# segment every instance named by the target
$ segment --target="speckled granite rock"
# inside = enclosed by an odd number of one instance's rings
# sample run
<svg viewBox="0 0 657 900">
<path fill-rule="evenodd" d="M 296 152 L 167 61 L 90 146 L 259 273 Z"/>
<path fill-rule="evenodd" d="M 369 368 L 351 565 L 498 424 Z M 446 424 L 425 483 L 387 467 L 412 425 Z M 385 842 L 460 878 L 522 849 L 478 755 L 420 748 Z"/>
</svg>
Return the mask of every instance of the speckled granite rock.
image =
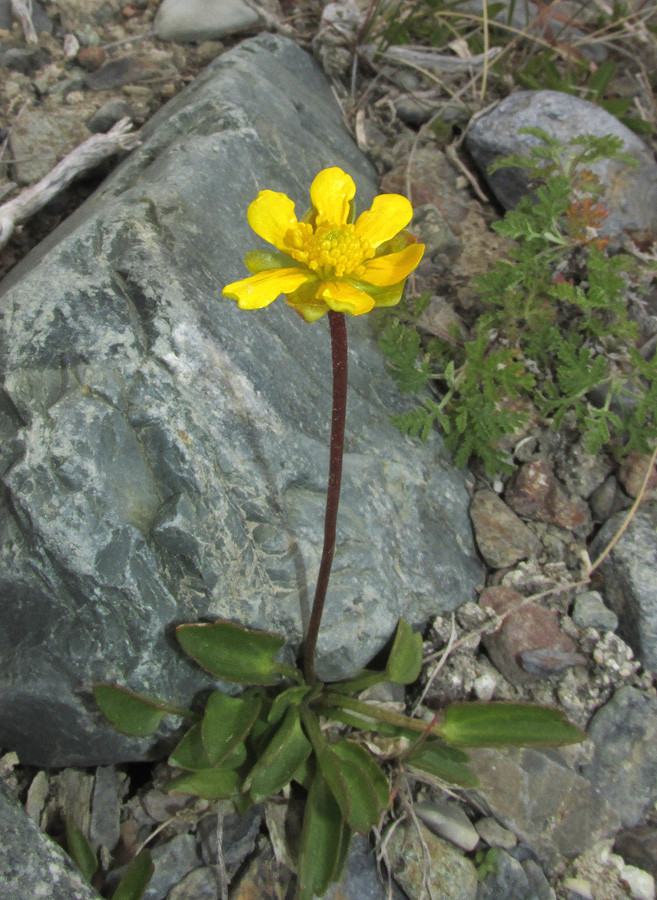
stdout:
<svg viewBox="0 0 657 900">
<path fill-rule="evenodd" d="M 0 783 L 0 897 L 4 900 L 25 900 L 29 898 L 47 898 L 51 900 L 99 900 L 100 895 L 87 883 L 73 862 L 56 843 L 44 835 L 28 817 L 17 799 Z"/>
<path fill-rule="evenodd" d="M 246 208 L 262 187 L 286 191 L 305 211 L 311 179 L 325 165 L 341 165 L 355 175 L 362 209 L 376 191 L 373 171 L 346 131 L 326 79 L 311 58 L 288 40 L 264 33 L 221 57 L 145 126 L 142 143 L 91 199 L 25 260 L 2 285 L 0 332 L 0 473 L 4 490 L 0 503 L 0 615 L 0 746 L 18 751 L 22 761 L 44 766 L 103 764 L 165 752 L 164 746 L 117 736 L 99 716 L 89 691 L 93 682 L 111 680 L 182 705 L 211 682 L 179 652 L 171 631 L 177 623 L 219 617 L 286 633 L 295 651 L 315 583 L 321 549 L 327 471 L 331 368 L 326 320 L 309 327 L 281 301 L 252 314 L 221 298 L 222 285 L 244 275 L 243 253 L 259 244 L 246 222 Z M 400 614 L 417 624 L 470 600 L 481 575 L 471 537 L 464 483 L 436 434 L 425 446 L 409 442 L 388 421 L 403 402 L 388 375 L 367 316 L 349 320 L 350 386 L 343 493 L 336 555 L 317 668 L 322 678 L 344 677 L 368 661 L 389 637 Z"/>
</svg>

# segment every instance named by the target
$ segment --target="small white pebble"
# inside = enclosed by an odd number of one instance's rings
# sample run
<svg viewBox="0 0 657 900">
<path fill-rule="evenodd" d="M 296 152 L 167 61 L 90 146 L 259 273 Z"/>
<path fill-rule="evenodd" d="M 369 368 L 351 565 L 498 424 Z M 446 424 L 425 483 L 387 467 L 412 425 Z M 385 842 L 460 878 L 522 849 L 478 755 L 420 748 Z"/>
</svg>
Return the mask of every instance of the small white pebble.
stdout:
<svg viewBox="0 0 657 900">
<path fill-rule="evenodd" d="M 625 865 L 620 876 L 622 881 L 627 885 L 634 900 L 655 900 L 655 884 L 653 876 L 649 873 L 636 867 L 629 865 Z"/>
<path fill-rule="evenodd" d="M 484 702 L 490 701 L 494 696 L 497 685 L 496 679 L 490 674 L 483 674 L 475 679 L 473 687 L 477 699 Z"/>
<path fill-rule="evenodd" d="M 71 33 L 66 33 L 63 39 L 63 48 L 65 59 L 71 59 L 75 57 L 80 49 L 80 45 L 76 36 Z"/>
<path fill-rule="evenodd" d="M 586 880 L 582 878 L 568 878 L 563 880 L 563 887 L 568 893 L 569 900 L 594 900 L 590 883 Z"/>
</svg>

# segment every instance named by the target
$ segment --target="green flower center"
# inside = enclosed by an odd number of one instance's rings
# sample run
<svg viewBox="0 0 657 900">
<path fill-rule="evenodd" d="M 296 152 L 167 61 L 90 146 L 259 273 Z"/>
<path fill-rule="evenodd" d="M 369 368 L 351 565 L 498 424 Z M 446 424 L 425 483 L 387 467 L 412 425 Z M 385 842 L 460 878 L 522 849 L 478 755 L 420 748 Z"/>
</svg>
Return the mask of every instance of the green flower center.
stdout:
<svg viewBox="0 0 657 900">
<path fill-rule="evenodd" d="M 363 262 L 373 257 L 376 252 L 369 242 L 359 237 L 353 224 L 337 224 L 329 223 L 320 225 L 315 229 L 308 223 L 299 223 L 285 236 L 290 255 L 323 278 L 340 277 L 347 275 L 362 275 L 364 271 Z"/>
</svg>

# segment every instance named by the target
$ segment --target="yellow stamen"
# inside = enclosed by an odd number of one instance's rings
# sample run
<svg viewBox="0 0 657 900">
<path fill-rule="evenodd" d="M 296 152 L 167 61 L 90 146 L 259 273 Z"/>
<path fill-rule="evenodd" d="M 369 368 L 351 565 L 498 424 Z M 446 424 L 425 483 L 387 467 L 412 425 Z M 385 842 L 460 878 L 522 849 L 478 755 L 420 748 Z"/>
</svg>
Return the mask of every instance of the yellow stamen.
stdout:
<svg viewBox="0 0 657 900">
<path fill-rule="evenodd" d="M 365 261 L 374 257 L 375 250 L 368 241 L 357 235 L 354 224 L 341 224 L 329 223 L 321 224 L 315 229 L 308 223 L 299 223 L 286 235 L 286 242 L 291 256 L 324 278 L 336 277 L 341 278 L 347 275 L 359 274 L 359 270 Z"/>
</svg>

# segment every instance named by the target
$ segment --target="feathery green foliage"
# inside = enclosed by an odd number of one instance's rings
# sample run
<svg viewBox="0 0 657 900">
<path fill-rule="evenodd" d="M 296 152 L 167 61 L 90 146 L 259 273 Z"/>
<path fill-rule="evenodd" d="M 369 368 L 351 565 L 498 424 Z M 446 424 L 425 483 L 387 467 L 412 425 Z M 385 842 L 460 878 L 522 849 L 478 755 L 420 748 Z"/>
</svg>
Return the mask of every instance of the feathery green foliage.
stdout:
<svg viewBox="0 0 657 900">
<path fill-rule="evenodd" d="M 404 392 L 417 392 L 433 381 L 440 385 L 440 400 L 424 397 L 419 405 L 392 420 L 412 436 L 426 440 L 434 423 L 439 424 L 458 465 L 465 465 L 472 456 L 482 459 L 488 474 L 511 471 L 512 464 L 499 439 L 514 432 L 526 421 L 530 404 L 555 428 L 561 427 L 567 414 L 576 424 L 592 453 L 611 443 L 618 454 L 634 449 L 646 453 L 657 436 L 657 359 L 645 360 L 635 347 L 637 327 L 627 316 L 627 296 L 638 289 L 636 260 L 626 254 L 610 255 L 600 229 L 608 212 L 599 200 L 601 185 L 589 167 L 601 159 L 612 159 L 629 166 L 634 162 L 616 137 L 581 136 L 565 146 L 537 127 L 522 130 L 540 139 L 527 156 L 514 155 L 498 161 L 492 168 L 519 166 L 528 168 L 536 189 L 492 227 L 511 242 L 507 259 L 501 260 L 475 283 L 485 307 L 467 340 L 457 333 L 424 341 L 417 330 L 418 304 L 394 312 L 379 338 L 393 375 Z"/>
</svg>

